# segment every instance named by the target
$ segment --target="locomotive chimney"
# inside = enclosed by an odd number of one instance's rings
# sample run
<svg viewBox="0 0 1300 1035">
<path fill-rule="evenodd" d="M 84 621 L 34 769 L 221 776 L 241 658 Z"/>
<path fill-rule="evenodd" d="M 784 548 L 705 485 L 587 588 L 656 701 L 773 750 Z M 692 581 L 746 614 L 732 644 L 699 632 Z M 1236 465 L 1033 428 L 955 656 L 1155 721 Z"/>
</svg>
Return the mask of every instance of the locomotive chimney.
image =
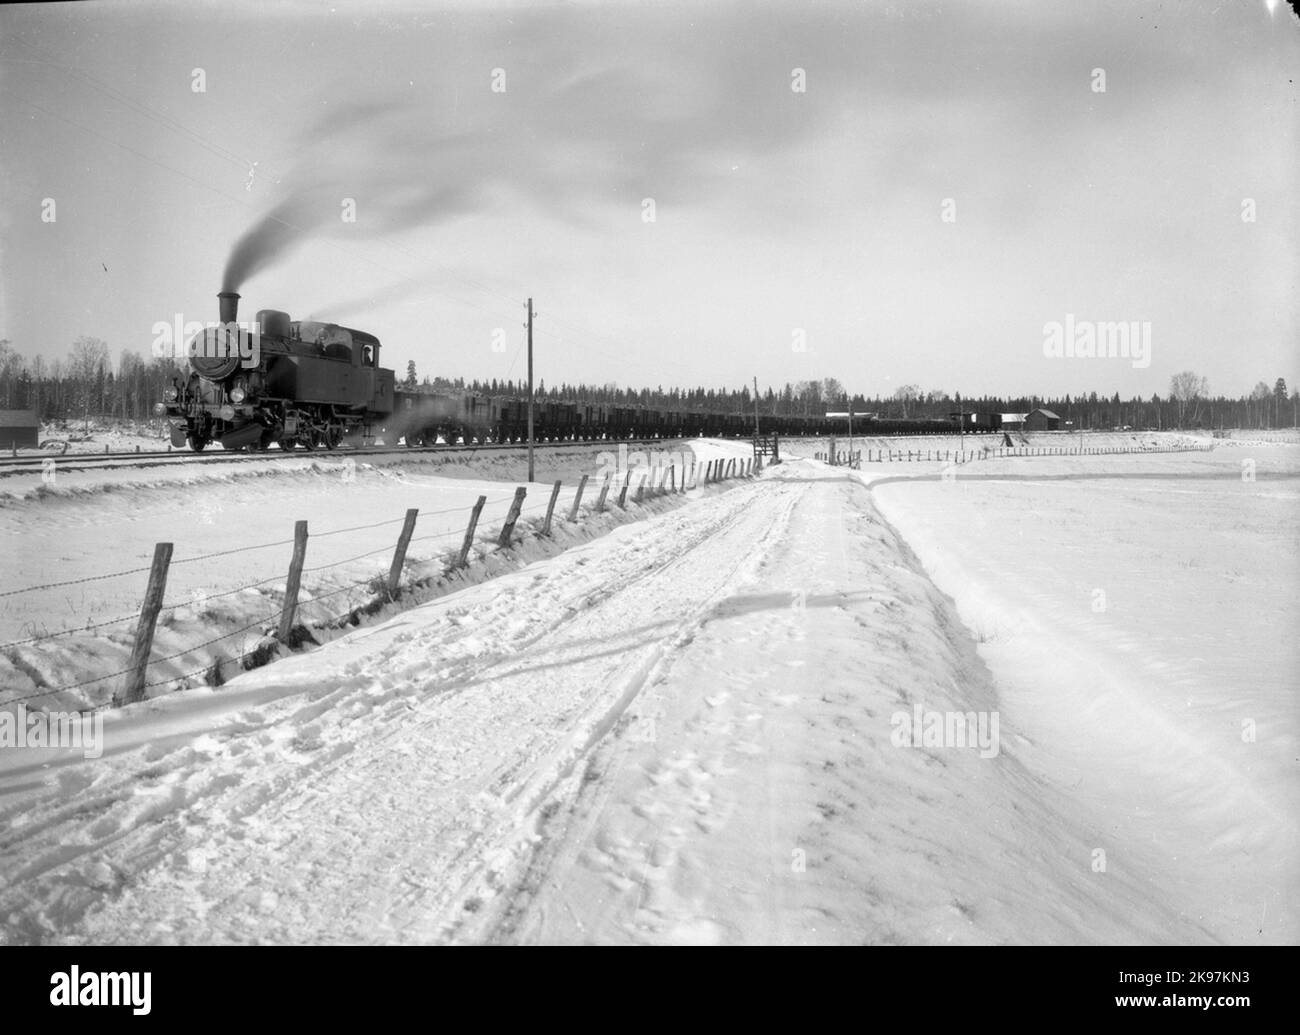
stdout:
<svg viewBox="0 0 1300 1035">
<path fill-rule="evenodd" d="M 238 302 L 241 296 L 237 292 L 223 291 L 218 294 L 220 321 L 224 324 L 235 323 L 237 319 Z"/>
</svg>

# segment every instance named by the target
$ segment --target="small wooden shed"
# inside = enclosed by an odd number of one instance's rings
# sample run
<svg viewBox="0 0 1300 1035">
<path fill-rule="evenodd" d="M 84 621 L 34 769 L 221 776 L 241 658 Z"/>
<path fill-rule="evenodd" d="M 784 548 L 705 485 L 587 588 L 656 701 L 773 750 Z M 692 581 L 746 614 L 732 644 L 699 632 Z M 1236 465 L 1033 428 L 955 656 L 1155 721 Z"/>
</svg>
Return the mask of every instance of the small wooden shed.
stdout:
<svg viewBox="0 0 1300 1035">
<path fill-rule="evenodd" d="M 0 448 L 7 450 L 14 448 L 37 448 L 39 444 L 39 421 L 35 410 L 0 410 Z"/>
<path fill-rule="evenodd" d="M 1061 419 L 1056 413 L 1039 407 L 1027 415 L 1024 422 L 1024 431 L 1055 431 L 1060 430 Z"/>
</svg>

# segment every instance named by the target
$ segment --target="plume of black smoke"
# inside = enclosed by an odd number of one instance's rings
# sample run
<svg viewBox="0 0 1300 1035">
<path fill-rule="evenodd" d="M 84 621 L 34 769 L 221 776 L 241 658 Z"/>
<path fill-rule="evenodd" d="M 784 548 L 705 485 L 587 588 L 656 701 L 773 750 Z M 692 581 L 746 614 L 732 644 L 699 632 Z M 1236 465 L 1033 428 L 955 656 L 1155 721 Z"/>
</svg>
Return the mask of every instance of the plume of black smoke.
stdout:
<svg viewBox="0 0 1300 1035">
<path fill-rule="evenodd" d="M 495 197 L 522 199 L 550 217 L 594 225 L 611 204 L 623 207 L 623 226 L 644 196 L 670 200 L 679 207 L 703 200 L 737 170 L 774 153 L 787 152 L 854 102 L 850 71 L 861 62 L 860 45 L 840 12 L 759 19 L 747 24 L 744 48 L 730 44 L 736 21 L 693 14 L 696 32 L 683 32 L 679 16 L 622 9 L 596 25 L 589 10 L 518 16 L 509 31 L 493 26 L 473 38 L 479 44 L 472 58 L 451 53 L 430 58 L 434 104 L 372 102 L 341 105 L 304 135 L 294 169 L 280 181 L 287 193 L 236 241 L 226 266 L 222 288 L 232 290 L 318 233 L 341 226 L 342 199 L 354 198 L 358 210 L 349 234 L 380 235 L 436 224 L 466 213 L 484 211 Z M 800 54 L 817 54 L 820 79 L 811 98 L 791 91 L 791 71 Z M 503 94 L 490 91 L 487 72 L 495 60 L 484 55 L 498 55 L 509 78 Z M 511 60 L 513 38 L 530 42 Z"/>
</svg>

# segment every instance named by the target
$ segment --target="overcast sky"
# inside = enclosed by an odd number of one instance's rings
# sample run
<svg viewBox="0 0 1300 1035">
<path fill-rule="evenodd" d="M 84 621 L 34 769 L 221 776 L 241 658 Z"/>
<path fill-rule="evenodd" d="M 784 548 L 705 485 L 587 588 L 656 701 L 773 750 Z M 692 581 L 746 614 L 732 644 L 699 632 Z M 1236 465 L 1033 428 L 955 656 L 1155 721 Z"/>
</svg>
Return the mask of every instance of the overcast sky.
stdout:
<svg viewBox="0 0 1300 1035">
<path fill-rule="evenodd" d="M 380 336 L 386 366 L 448 376 L 522 378 L 523 300 L 536 298 L 538 378 L 641 386 L 773 384 L 831 376 L 870 396 L 906 383 L 974 394 L 1167 393 L 1171 373 L 1192 368 L 1218 393 L 1243 394 L 1259 380 L 1300 383 L 1298 100 L 1300 26 L 1286 5 L 1253 0 L 1175 3 L 907 2 L 695 4 L 221 3 L 100 3 L 0 7 L 0 334 L 26 355 L 62 356 L 79 334 L 147 354 L 156 320 L 215 318 L 215 296 L 240 238 L 241 316 L 269 307 L 336 320 Z M 1150 322 L 1151 362 L 1044 356 L 1044 324 L 1074 320 Z"/>
</svg>

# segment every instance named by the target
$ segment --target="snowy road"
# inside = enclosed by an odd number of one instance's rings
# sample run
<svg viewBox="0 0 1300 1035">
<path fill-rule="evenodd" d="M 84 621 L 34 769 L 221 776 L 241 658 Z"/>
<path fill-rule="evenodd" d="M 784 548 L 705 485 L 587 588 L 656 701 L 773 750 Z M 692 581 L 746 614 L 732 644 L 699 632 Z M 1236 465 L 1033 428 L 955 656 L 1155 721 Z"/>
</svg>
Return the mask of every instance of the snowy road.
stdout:
<svg viewBox="0 0 1300 1035">
<path fill-rule="evenodd" d="M 1181 919 L 1137 846 L 1122 865 L 1099 874 L 1089 865 L 1106 822 L 1021 765 L 1016 730 L 1004 726 L 994 753 L 972 746 L 895 746 L 892 717 L 912 710 L 996 713 L 996 690 L 964 626 L 871 504 L 867 488 L 819 465 L 792 462 L 750 483 L 661 515 L 234 681 L 218 691 L 190 690 L 109 716 L 104 758 L 7 773 L 0 781 L 0 913 L 5 941 L 136 942 L 769 942 L 1210 941 L 1213 935 Z"/>
</svg>

